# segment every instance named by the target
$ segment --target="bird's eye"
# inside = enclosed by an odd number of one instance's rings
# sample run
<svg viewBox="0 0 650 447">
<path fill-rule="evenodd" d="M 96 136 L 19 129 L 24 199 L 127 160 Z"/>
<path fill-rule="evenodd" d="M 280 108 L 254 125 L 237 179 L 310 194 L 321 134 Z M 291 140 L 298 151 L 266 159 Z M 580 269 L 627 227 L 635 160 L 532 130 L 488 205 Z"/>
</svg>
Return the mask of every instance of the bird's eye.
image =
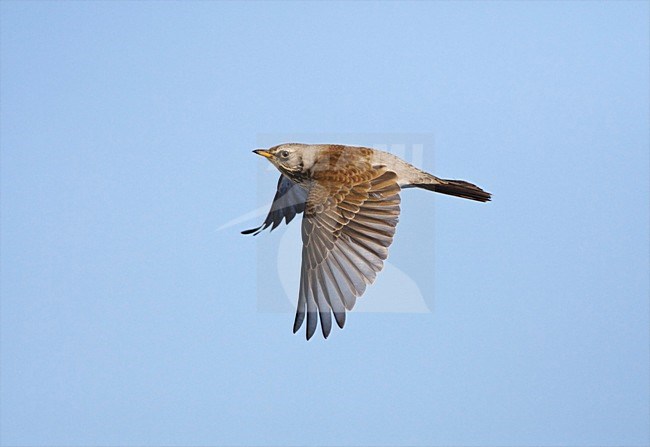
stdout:
<svg viewBox="0 0 650 447">
<path fill-rule="evenodd" d="M 289 154 L 290 153 L 286 150 L 284 150 L 280 152 L 280 157 L 283 158 L 288 158 Z"/>
</svg>

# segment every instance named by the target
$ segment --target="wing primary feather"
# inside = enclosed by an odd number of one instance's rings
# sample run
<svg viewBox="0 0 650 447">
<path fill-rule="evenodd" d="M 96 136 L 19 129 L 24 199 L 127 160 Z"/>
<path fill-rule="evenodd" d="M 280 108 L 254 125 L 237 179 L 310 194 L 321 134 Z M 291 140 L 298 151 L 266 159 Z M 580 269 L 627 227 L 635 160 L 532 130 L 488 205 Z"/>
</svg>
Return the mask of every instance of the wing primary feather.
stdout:
<svg viewBox="0 0 650 447">
<path fill-rule="evenodd" d="M 300 288 L 298 300 L 297 305 L 295 318 L 293 328 L 293 332 L 294 334 L 299 330 L 302 325 L 305 318 L 305 309 L 306 305 L 305 290 L 305 275 L 301 268 Z"/>
<path fill-rule="evenodd" d="M 241 231 L 241 234 L 247 235 L 253 233 L 256 235 L 260 232 L 264 224 L 252 229 L 246 230 Z"/>
<path fill-rule="evenodd" d="M 315 331 L 317 326 L 318 318 L 317 313 L 318 311 L 316 303 L 311 284 L 311 278 L 308 273 L 306 276 L 307 281 L 306 286 L 306 294 L 307 316 L 307 322 L 306 339 L 309 340 L 313 335 Z"/>
<path fill-rule="evenodd" d="M 315 297 L 321 324 L 322 334 L 325 339 L 329 336 L 331 329 L 331 317 L 330 308 L 326 300 L 324 291 L 319 280 L 316 276 L 316 271 L 313 271 L 311 275 L 312 292 Z"/>
<path fill-rule="evenodd" d="M 331 264 L 331 260 L 328 258 L 325 263 L 321 268 L 323 275 L 323 281 L 325 285 L 324 289 L 327 291 L 326 297 L 334 314 L 337 324 L 340 328 L 344 328 L 346 314 L 345 313 L 345 307 L 343 299 L 343 293 L 341 290 L 332 270 Z"/>
</svg>

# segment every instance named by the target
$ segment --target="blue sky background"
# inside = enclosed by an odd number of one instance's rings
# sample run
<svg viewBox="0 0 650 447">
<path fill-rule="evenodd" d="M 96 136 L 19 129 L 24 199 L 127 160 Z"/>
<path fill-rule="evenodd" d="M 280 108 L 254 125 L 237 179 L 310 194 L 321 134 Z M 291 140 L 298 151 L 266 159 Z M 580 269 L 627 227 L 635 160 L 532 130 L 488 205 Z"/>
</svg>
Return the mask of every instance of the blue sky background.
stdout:
<svg viewBox="0 0 650 447">
<path fill-rule="evenodd" d="M 1 445 L 491 445 L 640 446 L 650 444 L 649 173 L 649 7 L 647 2 L 446 2 L 422 3 L 1 2 Z M 431 313 L 351 313 L 344 331 L 335 330 L 328 341 L 291 334 L 293 312 L 263 312 L 259 303 L 283 293 L 277 273 L 277 251 L 286 227 L 253 239 L 238 232 L 259 223 L 261 216 L 225 230 L 218 228 L 269 201 L 278 176 L 249 151 L 270 135 L 304 135 L 307 142 L 320 142 L 324 134 L 341 143 L 379 144 L 385 134 L 433 135 L 421 164 L 439 176 L 468 179 L 494 193 L 494 202 L 485 205 L 413 190 L 403 193 L 403 212 L 389 261 L 418 284 Z M 392 288 L 380 275 L 371 293 Z"/>
</svg>

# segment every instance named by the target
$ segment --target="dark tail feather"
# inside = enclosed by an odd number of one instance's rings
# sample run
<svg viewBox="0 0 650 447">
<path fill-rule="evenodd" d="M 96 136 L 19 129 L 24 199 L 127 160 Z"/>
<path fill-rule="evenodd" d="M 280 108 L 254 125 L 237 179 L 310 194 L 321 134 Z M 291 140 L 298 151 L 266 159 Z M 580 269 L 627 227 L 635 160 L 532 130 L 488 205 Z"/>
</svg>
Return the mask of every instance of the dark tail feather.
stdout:
<svg viewBox="0 0 650 447">
<path fill-rule="evenodd" d="M 414 186 L 436 192 L 449 195 L 473 200 L 483 202 L 491 201 L 491 194 L 485 191 L 476 185 L 460 180 L 441 180 L 445 183 L 435 184 L 415 184 Z"/>
</svg>

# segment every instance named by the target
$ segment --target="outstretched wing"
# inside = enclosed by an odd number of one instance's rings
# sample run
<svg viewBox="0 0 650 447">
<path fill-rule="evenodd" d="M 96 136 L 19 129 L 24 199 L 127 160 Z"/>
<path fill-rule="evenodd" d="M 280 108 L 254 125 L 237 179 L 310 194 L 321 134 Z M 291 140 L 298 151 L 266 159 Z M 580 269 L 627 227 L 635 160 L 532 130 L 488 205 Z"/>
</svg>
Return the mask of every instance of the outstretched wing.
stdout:
<svg viewBox="0 0 650 447">
<path fill-rule="evenodd" d="M 399 216 L 400 192 L 396 174 L 380 165 L 359 173 L 350 181 L 340 175 L 335 179 L 324 178 L 314 183 L 309 194 L 302 226 L 303 250 L 299 297 L 293 331 L 297 331 L 307 317 L 306 337 L 310 340 L 316 329 L 319 314 L 323 336 L 327 338 L 331 329 L 331 313 L 333 313 L 338 326 L 343 328 L 345 321 L 345 311 L 353 308 L 356 300 L 374 280 L 388 254 L 388 248 L 392 242 Z"/>
<path fill-rule="evenodd" d="M 241 231 L 242 234 L 252 234 L 256 235 L 271 225 L 271 231 L 278 227 L 284 218 L 287 224 L 298 214 L 304 211 L 308 193 L 305 189 L 297 185 L 282 173 L 277 186 L 277 190 L 271 208 L 263 224 L 258 227 L 249 230 Z"/>
</svg>

